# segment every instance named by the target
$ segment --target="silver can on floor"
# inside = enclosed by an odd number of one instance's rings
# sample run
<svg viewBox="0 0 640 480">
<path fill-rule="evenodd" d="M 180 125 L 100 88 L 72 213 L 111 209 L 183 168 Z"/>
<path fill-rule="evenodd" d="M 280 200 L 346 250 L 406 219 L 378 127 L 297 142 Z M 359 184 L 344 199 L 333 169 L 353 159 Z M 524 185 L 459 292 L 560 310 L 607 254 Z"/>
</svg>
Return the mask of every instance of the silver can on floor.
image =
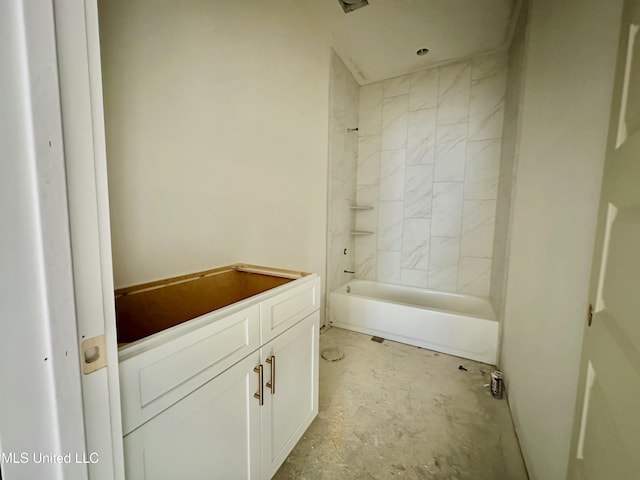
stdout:
<svg viewBox="0 0 640 480">
<path fill-rule="evenodd" d="M 503 376 L 501 371 L 496 370 L 491 373 L 490 391 L 493 397 L 500 399 L 503 397 L 504 390 L 503 381 Z"/>
</svg>

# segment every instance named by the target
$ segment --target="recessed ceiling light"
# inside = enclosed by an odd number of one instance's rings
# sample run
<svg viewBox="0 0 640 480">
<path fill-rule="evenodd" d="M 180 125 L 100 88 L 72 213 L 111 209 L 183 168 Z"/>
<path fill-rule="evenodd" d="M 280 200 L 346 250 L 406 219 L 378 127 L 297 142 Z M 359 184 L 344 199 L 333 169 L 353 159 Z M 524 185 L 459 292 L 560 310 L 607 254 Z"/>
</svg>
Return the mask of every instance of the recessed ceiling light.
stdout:
<svg viewBox="0 0 640 480">
<path fill-rule="evenodd" d="M 418 50 L 417 50 L 416 54 L 420 56 L 426 55 L 429 51 L 430 50 L 426 48 L 422 48 Z"/>
</svg>

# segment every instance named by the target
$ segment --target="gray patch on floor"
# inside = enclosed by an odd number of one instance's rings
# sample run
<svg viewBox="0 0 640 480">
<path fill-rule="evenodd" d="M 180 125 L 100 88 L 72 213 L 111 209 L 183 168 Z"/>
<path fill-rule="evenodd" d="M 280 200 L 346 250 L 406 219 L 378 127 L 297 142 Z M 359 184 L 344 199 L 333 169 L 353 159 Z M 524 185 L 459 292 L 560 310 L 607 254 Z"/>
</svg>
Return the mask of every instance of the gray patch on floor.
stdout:
<svg viewBox="0 0 640 480">
<path fill-rule="evenodd" d="M 344 354 L 342 350 L 338 348 L 329 347 L 322 350 L 321 355 L 322 358 L 330 362 L 333 362 L 341 360 L 344 358 Z"/>
<path fill-rule="evenodd" d="M 319 414 L 274 477 L 278 480 L 351 479 L 385 479 L 395 477 L 410 479 L 457 480 L 527 480 L 506 401 L 493 399 L 485 386 L 491 366 L 389 341 L 379 344 L 371 341 L 371 337 L 333 327 L 320 336 L 321 349 L 335 348 L 344 351 L 344 360 L 335 362 L 320 362 L 320 395 Z M 462 362 L 467 370 L 458 370 Z"/>
</svg>

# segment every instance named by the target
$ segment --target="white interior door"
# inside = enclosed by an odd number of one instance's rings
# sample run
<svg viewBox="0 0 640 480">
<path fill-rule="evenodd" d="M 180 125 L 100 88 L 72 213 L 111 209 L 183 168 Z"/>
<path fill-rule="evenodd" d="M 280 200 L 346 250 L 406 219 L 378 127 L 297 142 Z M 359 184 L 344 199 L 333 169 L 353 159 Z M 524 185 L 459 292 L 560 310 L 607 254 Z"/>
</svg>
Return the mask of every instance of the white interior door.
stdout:
<svg viewBox="0 0 640 480">
<path fill-rule="evenodd" d="M 124 480 L 124 470 L 115 314 L 107 181 L 105 138 L 103 116 L 98 17 L 96 0 L 54 0 L 57 51 L 67 179 L 73 269 L 79 339 L 84 349 L 87 342 L 95 342 L 93 347 L 86 347 L 88 354 L 81 353 L 83 360 L 88 358 L 91 363 L 82 376 L 83 407 L 88 453 L 97 453 L 98 462 L 88 465 L 90 479 Z"/>
<path fill-rule="evenodd" d="M 640 415 L 637 410 L 640 402 L 640 266 L 640 0 L 627 0 L 623 17 L 611 123 L 601 200 L 590 295 L 593 311 L 592 324 L 586 330 L 583 350 L 581 388 L 579 389 L 573 443 L 568 478 L 572 480 L 634 480 L 640 478 Z"/>
</svg>

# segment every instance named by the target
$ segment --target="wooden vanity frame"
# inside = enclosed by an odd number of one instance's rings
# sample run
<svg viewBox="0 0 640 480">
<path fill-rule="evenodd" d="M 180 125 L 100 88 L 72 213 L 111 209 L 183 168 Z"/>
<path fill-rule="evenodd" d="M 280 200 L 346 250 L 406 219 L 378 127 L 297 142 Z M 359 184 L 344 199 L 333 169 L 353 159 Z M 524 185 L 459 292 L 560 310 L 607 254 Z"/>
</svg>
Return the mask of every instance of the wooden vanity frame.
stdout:
<svg viewBox="0 0 640 480">
<path fill-rule="evenodd" d="M 238 302 L 306 276 L 309 273 L 243 264 L 236 264 L 119 289 L 115 291 L 116 315 L 119 346 L 134 342 L 200 316 Z"/>
</svg>

